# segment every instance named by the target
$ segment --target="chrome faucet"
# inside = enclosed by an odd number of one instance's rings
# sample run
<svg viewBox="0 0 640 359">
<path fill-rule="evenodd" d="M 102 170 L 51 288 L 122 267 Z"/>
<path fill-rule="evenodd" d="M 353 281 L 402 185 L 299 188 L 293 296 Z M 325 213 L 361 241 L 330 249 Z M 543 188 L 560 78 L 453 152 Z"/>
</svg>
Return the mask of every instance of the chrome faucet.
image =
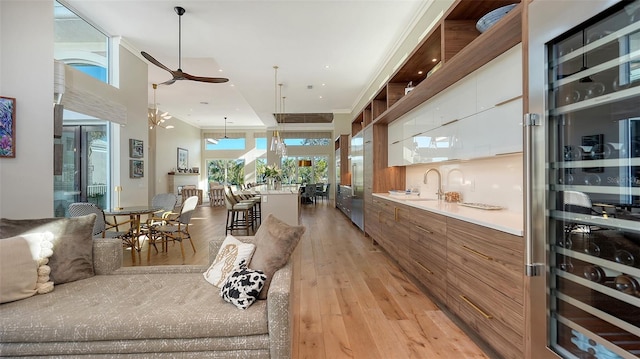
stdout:
<svg viewBox="0 0 640 359">
<path fill-rule="evenodd" d="M 438 200 L 441 200 L 444 194 L 442 190 L 442 178 L 441 174 L 439 170 L 435 168 L 430 168 L 425 172 L 424 177 L 424 181 L 423 179 L 424 184 L 428 184 L 428 175 L 431 171 L 435 171 L 438 176 L 438 189 L 436 195 L 437 193 Z"/>
</svg>

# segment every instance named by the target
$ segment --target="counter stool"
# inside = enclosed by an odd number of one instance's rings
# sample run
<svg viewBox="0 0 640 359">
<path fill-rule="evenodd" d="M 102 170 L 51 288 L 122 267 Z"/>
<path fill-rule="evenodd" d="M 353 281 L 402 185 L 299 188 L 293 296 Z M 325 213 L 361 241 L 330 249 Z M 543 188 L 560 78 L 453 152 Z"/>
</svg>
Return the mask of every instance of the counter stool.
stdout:
<svg viewBox="0 0 640 359">
<path fill-rule="evenodd" d="M 250 230 L 254 232 L 254 215 L 253 211 L 254 203 L 239 203 L 237 202 L 225 192 L 225 203 L 227 210 L 227 214 L 225 228 L 225 236 L 229 233 L 233 234 L 233 230 L 246 230 L 247 236 L 251 235 Z"/>
</svg>

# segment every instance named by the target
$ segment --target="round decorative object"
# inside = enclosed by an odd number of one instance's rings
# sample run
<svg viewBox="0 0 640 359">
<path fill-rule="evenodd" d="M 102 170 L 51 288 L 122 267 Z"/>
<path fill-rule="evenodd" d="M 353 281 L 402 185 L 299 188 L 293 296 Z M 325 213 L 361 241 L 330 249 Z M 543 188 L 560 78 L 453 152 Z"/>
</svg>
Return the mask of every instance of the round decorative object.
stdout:
<svg viewBox="0 0 640 359">
<path fill-rule="evenodd" d="M 494 10 L 488 13 L 479 19 L 476 25 L 477 30 L 481 33 L 485 32 L 487 30 L 503 17 L 518 4 L 510 4 L 512 5 L 507 5 Z"/>
</svg>

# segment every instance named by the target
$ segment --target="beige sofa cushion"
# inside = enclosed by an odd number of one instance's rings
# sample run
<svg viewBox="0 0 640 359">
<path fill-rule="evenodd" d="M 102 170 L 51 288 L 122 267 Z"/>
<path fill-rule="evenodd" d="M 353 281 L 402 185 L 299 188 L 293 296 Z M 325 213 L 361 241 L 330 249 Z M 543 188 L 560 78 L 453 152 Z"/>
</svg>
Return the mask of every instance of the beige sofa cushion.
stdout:
<svg viewBox="0 0 640 359">
<path fill-rule="evenodd" d="M 3 342 L 49 342 L 134 340 L 143 338 L 164 339 L 192 339 L 260 335 L 268 333 L 267 314 L 267 301 L 258 301 L 246 310 L 238 310 L 220 298 L 219 290 L 202 279 L 203 267 L 197 272 L 189 273 L 118 275 L 98 275 L 91 278 L 58 285 L 52 293 L 0 305 L 0 337 Z"/>
<path fill-rule="evenodd" d="M 263 271 L 267 277 L 265 284 L 259 295 L 259 299 L 266 299 L 272 277 L 276 271 L 284 266 L 300 240 L 306 229 L 304 226 L 291 226 L 275 217 L 271 213 L 261 225 L 255 235 L 255 239 L 256 249 L 248 268 Z"/>
<path fill-rule="evenodd" d="M 48 281 L 50 268 L 46 265 L 51 254 L 51 243 L 52 235 L 48 233 L 32 233 L 0 240 L 0 303 L 4 303 L 24 299 L 39 293 L 47 293 L 53 290 L 53 283 Z"/>
<path fill-rule="evenodd" d="M 51 232 L 54 237 L 52 241 L 53 245 L 53 254 L 50 258 L 49 265 L 51 269 L 50 278 L 56 285 L 94 276 L 93 259 L 93 244 L 92 233 L 95 220 L 95 213 L 85 216 L 70 218 L 19 219 L 0 219 L 0 238 L 6 238 L 29 233 Z"/>
</svg>

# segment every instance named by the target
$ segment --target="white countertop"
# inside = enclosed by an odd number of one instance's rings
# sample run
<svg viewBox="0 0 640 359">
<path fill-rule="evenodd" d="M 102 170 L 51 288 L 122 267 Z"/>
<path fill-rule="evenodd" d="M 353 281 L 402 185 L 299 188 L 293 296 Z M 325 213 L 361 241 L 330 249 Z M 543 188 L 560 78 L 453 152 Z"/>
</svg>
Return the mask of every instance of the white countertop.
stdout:
<svg viewBox="0 0 640 359">
<path fill-rule="evenodd" d="M 300 191 L 295 190 L 291 190 L 285 189 L 287 190 L 264 190 L 256 191 L 256 194 L 265 195 L 298 195 Z"/>
<path fill-rule="evenodd" d="M 500 210 L 488 210 L 472 208 L 459 205 L 455 203 L 449 203 L 442 200 L 430 200 L 424 201 L 408 200 L 398 196 L 393 196 L 389 194 L 377 193 L 373 193 L 373 196 L 389 200 L 424 210 L 454 218 L 497 230 L 518 236 L 523 236 L 523 214 L 508 211 L 504 209 Z"/>
</svg>

